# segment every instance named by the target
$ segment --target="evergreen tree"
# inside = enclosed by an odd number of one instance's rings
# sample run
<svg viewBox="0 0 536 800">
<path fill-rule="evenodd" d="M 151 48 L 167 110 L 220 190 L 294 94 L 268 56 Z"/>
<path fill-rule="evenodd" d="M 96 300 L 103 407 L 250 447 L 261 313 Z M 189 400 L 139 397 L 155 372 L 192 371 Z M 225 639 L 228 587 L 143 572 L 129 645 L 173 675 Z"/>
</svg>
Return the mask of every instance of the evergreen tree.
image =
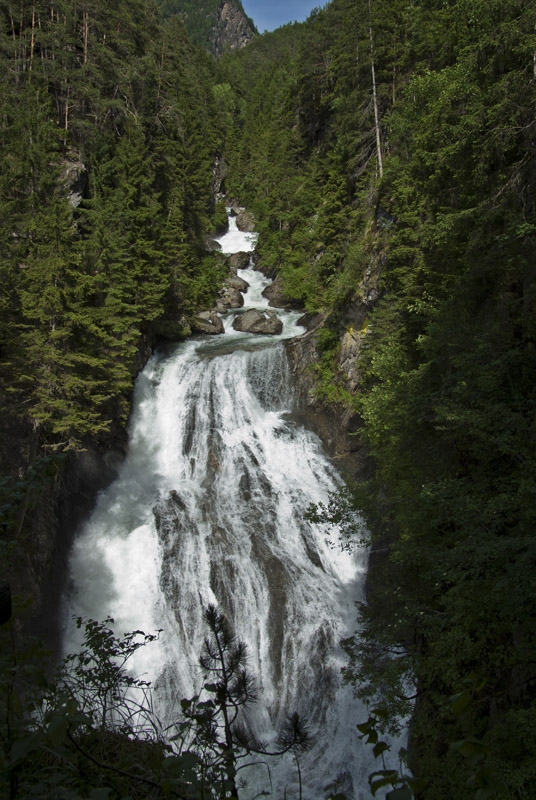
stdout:
<svg viewBox="0 0 536 800">
<path fill-rule="evenodd" d="M 289 714 L 287 721 L 281 730 L 275 750 L 270 750 L 252 734 L 244 716 L 246 707 L 256 701 L 255 684 L 247 669 L 247 650 L 245 644 L 238 639 L 224 613 L 215 606 L 209 605 L 206 610 L 205 617 L 209 632 L 205 640 L 200 662 L 205 675 L 204 689 L 212 699 L 205 701 L 200 700 L 200 696 L 182 702 L 183 713 L 193 724 L 192 750 L 205 762 L 207 779 L 220 799 L 229 798 L 238 800 L 239 770 L 246 766 L 252 753 L 267 756 L 280 756 L 290 751 L 297 753 L 308 748 L 309 738 L 305 726 L 297 713 Z"/>
<path fill-rule="evenodd" d="M 212 97 L 207 59 L 192 48 L 178 18 L 162 32 L 154 6 L 141 1 L 108 9 L 97 0 L 77 4 L 5 3 L 1 10 L 3 112 L 0 123 L 2 137 L 0 191 L 2 211 L 2 314 L 0 336 L 5 407 L 28 417 L 51 446 L 75 447 L 109 429 L 114 420 L 125 420 L 142 337 L 149 341 L 159 329 L 181 334 L 180 315 L 208 302 L 217 291 L 220 275 L 214 264 L 203 262 L 204 241 L 212 208 L 212 163 L 217 149 L 211 111 L 205 100 Z M 68 163 L 81 162 L 83 203 L 75 209 L 69 204 Z"/>
</svg>

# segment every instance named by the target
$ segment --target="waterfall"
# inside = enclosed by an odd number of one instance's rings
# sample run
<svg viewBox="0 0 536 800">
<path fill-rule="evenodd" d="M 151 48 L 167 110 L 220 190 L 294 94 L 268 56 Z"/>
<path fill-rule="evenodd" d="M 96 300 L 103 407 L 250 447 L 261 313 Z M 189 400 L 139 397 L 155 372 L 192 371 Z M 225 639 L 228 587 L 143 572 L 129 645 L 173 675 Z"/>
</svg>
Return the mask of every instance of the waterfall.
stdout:
<svg viewBox="0 0 536 800">
<path fill-rule="evenodd" d="M 164 629 L 158 641 L 136 652 L 133 670 L 153 683 L 155 708 L 167 723 L 178 717 L 181 697 L 192 697 L 203 685 L 198 659 L 206 631 L 202 614 L 209 602 L 219 604 L 250 651 L 249 669 L 257 681 L 259 700 L 251 709 L 251 723 L 260 739 L 269 740 L 289 712 L 297 711 L 306 719 L 315 742 L 300 760 L 303 799 L 324 800 L 324 787 L 337 779 L 354 800 L 368 796 L 367 775 L 375 766 L 355 727 L 367 714 L 340 680 L 340 667 L 344 663 L 338 642 L 354 630 L 356 601 L 362 597 L 367 555 L 361 551 L 351 554 L 330 546 L 324 529 L 304 519 L 309 503 L 321 501 L 342 482 L 316 436 L 292 422 L 293 393 L 282 339 L 301 334 L 297 312 L 281 312 L 284 326 L 281 336 L 256 336 L 232 331 L 233 312 L 225 320 L 226 334 L 216 337 L 201 336 L 155 353 L 137 380 L 131 417 L 128 453 L 115 483 L 102 493 L 91 516 L 77 533 L 70 561 L 71 588 L 64 601 L 66 621 L 72 613 L 99 619 L 111 614 L 119 631 Z M 241 790 L 241 799 L 248 800 L 262 788 L 278 800 L 299 797 L 295 762 L 287 755 L 271 767 L 271 784 L 264 773 L 251 779 L 251 789 Z M 268 281 L 252 268 L 238 272 L 250 284 L 245 306 L 266 304 L 260 293 Z M 256 237 L 239 233 L 235 226 L 220 240 L 224 252 L 253 249 Z M 66 622 L 65 649 L 76 647 L 76 632 Z"/>
</svg>

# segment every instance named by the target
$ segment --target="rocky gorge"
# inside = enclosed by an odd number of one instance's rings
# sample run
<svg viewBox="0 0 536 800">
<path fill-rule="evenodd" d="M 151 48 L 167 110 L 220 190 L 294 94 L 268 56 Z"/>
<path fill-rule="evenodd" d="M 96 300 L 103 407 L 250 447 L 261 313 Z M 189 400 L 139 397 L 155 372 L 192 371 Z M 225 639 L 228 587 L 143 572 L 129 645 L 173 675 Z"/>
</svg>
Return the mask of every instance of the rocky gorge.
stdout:
<svg viewBox="0 0 536 800">
<path fill-rule="evenodd" d="M 359 417 L 350 407 L 327 401 L 319 396 L 315 367 L 320 359 L 317 341 L 318 332 L 326 321 L 326 314 L 302 314 L 299 320 L 307 332 L 285 342 L 293 378 L 298 394 L 299 418 L 320 436 L 328 452 L 353 479 L 358 474 L 363 475 L 369 469 L 367 453 L 358 435 L 361 424 Z M 355 305 L 348 309 L 341 323 L 341 340 L 337 363 L 342 382 L 354 392 L 358 384 L 358 357 L 366 331 L 364 324 L 371 307 L 376 299 L 379 268 L 371 266 L 357 292 Z M 214 308 L 197 314 L 192 323 L 193 333 L 222 335 L 225 331 L 221 316 L 231 309 L 240 309 L 244 304 L 244 294 L 248 289 L 247 281 L 237 276 L 237 271 L 251 267 L 263 273 L 257 251 L 238 252 L 227 256 L 229 272 Z M 261 334 L 277 334 L 281 332 L 281 323 L 277 316 L 277 309 L 299 309 L 299 304 L 285 296 L 280 275 L 276 275 L 261 293 L 270 308 L 249 310 L 237 317 L 234 324 L 236 330 Z M 230 213 L 238 230 L 247 233 L 255 232 L 255 218 L 235 201 L 230 201 Z"/>
<path fill-rule="evenodd" d="M 203 606 L 217 602 L 244 640 L 259 687 L 259 702 L 243 711 L 245 724 L 270 742 L 292 708 L 307 719 L 313 735 L 311 747 L 301 760 L 298 776 L 293 759 L 283 759 L 271 768 L 274 799 L 303 790 L 311 800 L 322 800 L 326 775 L 333 775 L 357 798 L 371 755 L 358 747 L 355 720 L 364 711 L 340 678 L 340 641 L 354 630 L 354 602 L 363 596 L 367 553 L 332 547 L 323 526 L 306 516 L 310 502 L 325 502 L 341 483 L 340 463 L 327 456 L 318 437 L 302 424 L 285 343 L 305 335 L 300 310 L 270 310 L 263 294 L 270 280 L 250 264 L 237 275 L 249 284 L 242 308 L 231 308 L 222 313 L 223 335 L 194 335 L 179 343 L 158 348 L 138 377 L 132 405 L 127 455 L 113 484 L 98 496 L 94 509 L 77 530 L 69 560 L 69 578 L 62 604 L 65 650 L 76 648 L 78 634 L 70 619 L 112 617 L 118 630 L 163 628 L 160 643 L 133 661 L 132 669 L 144 670 L 155 687 L 151 700 L 162 724 L 172 724 L 173 697 L 191 697 L 199 686 L 198 654 L 204 638 Z M 254 233 L 240 232 L 232 218 L 229 231 L 219 238 L 223 253 L 254 252 Z M 243 798 L 256 797 L 266 781 L 252 759 Z"/>
<path fill-rule="evenodd" d="M 66 586 L 67 561 L 75 530 L 94 506 L 97 496 L 115 479 L 126 452 L 127 440 L 126 429 L 114 425 L 112 436 L 88 446 L 81 452 L 47 460 L 47 465 L 28 489 L 20 511 L 20 529 L 32 530 L 31 547 L 21 542 L 15 567 L 9 577 L 13 596 L 31 598 L 31 610 L 20 622 L 19 627 L 44 637 L 54 648 L 58 646 L 57 616 L 59 599 Z M 359 428 L 359 421 L 350 410 L 338 407 L 321 399 L 316 390 L 315 365 L 318 361 L 317 333 L 324 320 L 324 316 L 303 314 L 298 321 L 307 329 L 303 334 L 284 342 L 298 399 L 294 418 L 319 434 L 327 451 L 343 471 L 353 475 L 366 466 L 366 456 L 354 434 Z M 222 317 L 232 309 L 242 309 L 249 284 L 236 273 L 250 267 L 263 272 L 254 249 L 250 252 L 237 252 L 227 257 L 229 272 L 214 308 L 201 312 L 191 322 L 192 334 L 224 334 Z M 287 301 L 277 279 L 268 283 L 262 294 L 270 308 L 250 309 L 236 316 L 234 330 L 265 336 L 280 334 L 282 324 L 276 311 L 295 307 L 295 303 Z M 43 456 L 39 450 L 38 439 L 30 428 L 4 420 L 7 428 L 1 443 L 6 446 L 4 463 L 11 463 L 11 470 L 21 473 L 35 464 L 39 467 Z M 235 204 L 234 216 L 238 231 L 252 233 L 255 225 L 252 215 Z M 353 348 L 351 342 L 342 348 L 346 368 L 353 363 Z M 145 342 L 139 359 L 140 369 L 147 360 L 153 348 L 150 342 Z"/>
</svg>

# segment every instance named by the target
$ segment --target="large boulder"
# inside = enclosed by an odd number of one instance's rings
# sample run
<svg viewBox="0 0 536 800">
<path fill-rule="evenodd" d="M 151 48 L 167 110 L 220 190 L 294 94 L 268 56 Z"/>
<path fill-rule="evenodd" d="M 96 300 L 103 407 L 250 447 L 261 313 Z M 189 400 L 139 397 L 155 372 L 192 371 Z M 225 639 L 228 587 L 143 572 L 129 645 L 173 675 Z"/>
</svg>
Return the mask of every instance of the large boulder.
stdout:
<svg viewBox="0 0 536 800">
<path fill-rule="evenodd" d="M 278 275 L 272 282 L 272 283 L 263 290 L 262 295 L 264 297 L 268 300 L 270 306 L 277 308 L 290 308 L 299 309 L 303 307 L 303 303 L 295 300 L 291 300 L 284 294 L 281 277 Z"/>
<path fill-rule="evenodd" d="M 249 267 L 251 257 L 251 253 L 241 251 L 231 255 L 229 259 L 229 263 L 230 269 L 233 274 L 236 274 L 237 269 L 245 269 Z"/>
<path fill-rule="evenodd" d="M 236 317 L 233 323 L 233 328 L 238 331 L 249 333 L 271 335 L 277 335 L 281 333 L 283 328 L 283 324 L 273 311 L 263 311 L 256 309 L 251 309 Z"/>
<path fill-rule="evenodd" d="M 255 232 L 255 219 L 253 214 L 243 209 L 241 209 L 237 215 L 236 220 L 237 227 L 239 231 L 249 233 Z"/>
<path fill-rule="evenodd" d="M 231 277 L 226 280 L 225 284 L 243 293 L 247 292 L 249 288 L 250 284 L 245 280 L 233 274 Z"/>
<path fill-rule="evenodd" d="M 219 313 L 223 313 L 232 308 L 241 308 L 244 304 L 244 298 L 240 289 L 232 285 L 229 280 L 224 285 L 216 304 L 216 309 Z"/>
<path fill-rule="evenodd" d="M 214 335 L 224 334 L 224 326 L 222 320 L 215 311 L 205 311 L 196 315 L 192 321 L 191 326 L 193 332 Z"/>
</svg>

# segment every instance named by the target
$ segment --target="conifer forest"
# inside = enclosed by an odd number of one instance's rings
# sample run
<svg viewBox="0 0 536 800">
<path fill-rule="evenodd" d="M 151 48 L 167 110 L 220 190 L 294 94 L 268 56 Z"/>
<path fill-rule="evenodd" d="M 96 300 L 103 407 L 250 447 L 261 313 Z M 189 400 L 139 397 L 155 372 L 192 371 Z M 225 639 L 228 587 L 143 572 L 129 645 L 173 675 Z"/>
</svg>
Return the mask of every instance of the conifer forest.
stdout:
<svg viewBox="0 0 536 800">
<path fill-rule="evenodd" d="M 127 670 L 130 658 L 160 636 L 156 631 L 117 633 L 110 620 L 77 619 L 83 643 L 80 652 L 60 655 L 56 639 L 43 636 L 43 618 L 57 607 L 66 554 L 57 519 L 71 519 L 75 494 L 87 514 L 93 499 L 76 477 L 78 465 L 99 454 L 124 449 L 135 381 L 155 348 L 166 348 L 195 334 L 197 314 L 214 308 L 229 272 L 228 260 L 211 241 L 227 229 L 226 205 L 240 205 L 254 218 L 258 267 L 278 285 L 286 307 L 306 315 L 315 352 L 306 377 L 316 407 L 354 421 L 350 437 L 361 455 L 361 467 L 306 514 L 311 521 L 341 530 L 339 548 L 370 551 L 365 598 L 355 609 L 355 633 L 343 639 L 343 680 L 366 705 L 354 725 L 375 766 L 354 795 L 326 774 L 324 797 L 308 797 L 300 785 L 290 796 L 304 800 L 530 800 L 536 797 L 536 360 L 536 0 L 332 0 L 301 22 L 259 35 L 238 0 L 225 0 L 245 21 L 250 41 L 215 58 L 207 46 L 224 3 L 183 0 L 1 0 L 0 5 L 0 679 L 0 796 L 10 800 L 117 800 L 159 798 L 251 800 L 240 780 L 242 758 L 276 759 L 286 752 L 298 763 L 309 746 L 308 724 L 290 709 L 276 741 L 268 744 L 240 724 L 242 709 L 255 700 L 255 688 L 239 627 L 211 604 L 202 611 L 207 634 L 199 658 L 206 677 L 205 695 L 180 700 L 179 719 L 171 735 L 151 710 L 150 685 Z M 104 474 L 96 477 L 95 493 L 107 483 Z M 1 603 L 10 586 L 12 609 Z M 392 744 L 403 728 L 405 747 Z"/>
</svg>

